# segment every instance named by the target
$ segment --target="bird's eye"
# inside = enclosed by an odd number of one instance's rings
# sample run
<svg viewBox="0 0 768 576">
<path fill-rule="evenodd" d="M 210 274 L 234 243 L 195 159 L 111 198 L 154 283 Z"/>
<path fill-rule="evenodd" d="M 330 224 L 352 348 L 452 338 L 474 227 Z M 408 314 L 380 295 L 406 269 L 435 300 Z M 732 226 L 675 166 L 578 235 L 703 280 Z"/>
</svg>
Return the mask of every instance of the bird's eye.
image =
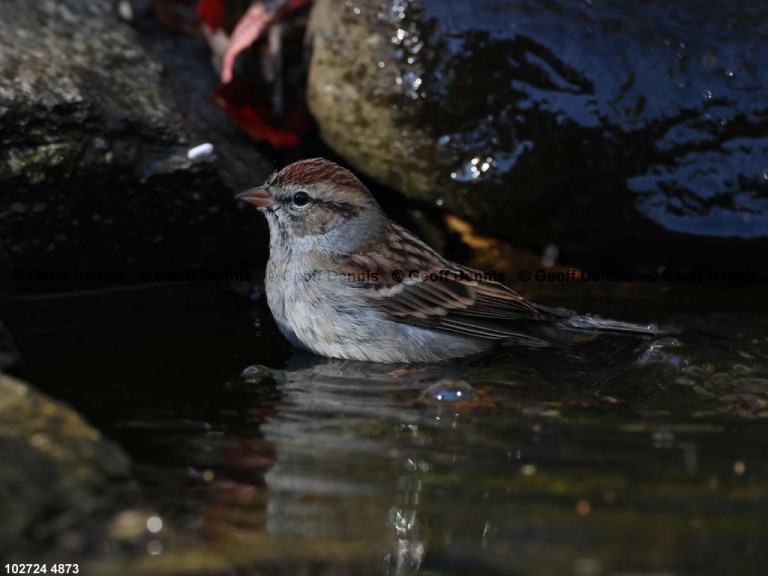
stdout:
<svg viewBox="0 0 768 576">
<path fill-rule="evenodd" d="M 293 196 L 293 204 L 297 206 L 302 206 L 306 205 L 309 201 L 310 197 L 308 193 L 304 191 L 297 191 Z"/>
</svg>

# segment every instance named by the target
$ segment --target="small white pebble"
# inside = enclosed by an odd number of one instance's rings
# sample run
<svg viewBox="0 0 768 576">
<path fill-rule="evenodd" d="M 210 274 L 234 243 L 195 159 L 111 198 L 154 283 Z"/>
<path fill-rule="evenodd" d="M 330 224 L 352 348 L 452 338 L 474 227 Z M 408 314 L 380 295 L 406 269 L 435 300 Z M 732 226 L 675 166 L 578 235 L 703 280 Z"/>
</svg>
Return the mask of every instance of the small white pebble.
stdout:
<svg viewBox="0 0 768 576">
<path fill-rule="evenodd" d="M 213 153 L 214 149 L 213 145 L 209 143 L 205 143 L 200 145 L 199 145 L 192 148 L 187 151 L 187 155 L 188 159 L 194 162 L 199 161 L 209 156 Z"/>
</svg>

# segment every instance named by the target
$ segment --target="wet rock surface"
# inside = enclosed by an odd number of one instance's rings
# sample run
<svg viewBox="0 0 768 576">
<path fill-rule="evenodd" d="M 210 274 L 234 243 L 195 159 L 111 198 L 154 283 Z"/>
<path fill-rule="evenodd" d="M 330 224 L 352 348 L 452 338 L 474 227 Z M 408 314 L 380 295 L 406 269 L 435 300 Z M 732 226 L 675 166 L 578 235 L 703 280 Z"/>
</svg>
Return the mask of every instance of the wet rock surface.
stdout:
<svg viewBox="0 0 768 576">
<path fill-rule="evenodd" d="M 235 202 L 214 156 L 195 160 L 188 157 L 188 149 L 208 141 L 207 124 L 189 124 L 172 93 L 163 86 L 164 70 L 160 60 L 142 45 L 138 34 L 115 16 L 111 3 L 93 3 L 82 0 L 35 2 L 7 1 L 0 6 L 0 252 L 4 252 L 4 266 L 16 270 L 12 280 L 16 291 L 33 290 L 46 280 L 30 276 L 30 269 L 67 269 L 66 282 L 47 282 L 48 287 L 63 289 L 77 285 L 73 270 L 98 272 L 197 268 L 216 258 L 220 265 L 237 262 L 242 254 L 251 254 L 263 245 L 263 238 L 247 232 L 246 221 Z M 259 154 L 251 150 L 249 167 L 253 181 L 260 181 L 270 169 Z M 203 49 L 182 45 L 175 61 L 208 59 Z M 211 72 L 206 76 L 198 76 L 197 94 L 216 84 Z M 199 105 L 214 108 L 204 97 Z"/>
<path fill-rule="evenodd" d="M 311 23 L 314 50 L 309 82 L 309 102 L 325 140 L 357 168 L 411 196 L 467 217 L 487 231 L 530 246 L 556 241 L 565 252 L 585 254 L 595 251 L 625 260 L 657 264 L 673 260 L 712 265 L 755 263 L 755 251 L 765 254 L 768 231 L 768 137 L 768 99 L 764 95 L 765 69 L 759 66 L 768 41 L 760 26 L 767 9 L 753 4 L 715 4 L 704 9 L 696 2 L 493 2 L 410 0 L 317 0 Z"/>
<path fill-rule="evenodd" d="M 8 554 L 55 535 L 89 515 L 93 515 L 111 503 L 116 491 L 126 480 L 129 468 L 128 458 L 123 451 L 103 437 L 70 408 L 36 391 L 24 382 L 0 373 L 0 513 L 4 521 L 0 524 L 0 555 Z"/>
</svg>

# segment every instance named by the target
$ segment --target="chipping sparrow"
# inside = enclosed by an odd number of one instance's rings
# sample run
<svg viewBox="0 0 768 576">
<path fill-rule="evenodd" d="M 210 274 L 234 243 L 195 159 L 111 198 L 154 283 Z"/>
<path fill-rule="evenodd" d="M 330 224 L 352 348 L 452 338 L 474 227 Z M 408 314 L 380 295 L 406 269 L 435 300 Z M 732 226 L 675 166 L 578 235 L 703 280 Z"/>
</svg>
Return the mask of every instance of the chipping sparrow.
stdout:
<svg viewBox="0 0 768 576">
<path fill-rule="evenodd" d="M 266 287 L 268 303 L 280 330 L 294 345 L 323 356 L 353 360 L 396 363 L 439 361 L 486 351 L 500 340 L 540 346 L 563 341 L 563 333 L 604 331 L 655 334 L 656 328 L 580 315 L 531 303 L 503 284 L 485 279 L 482 273 L 448 261 L 407 230 L 390 220 L 363 184 L 351 172 L 323 158 L 297 162 L 272 175 L 263 186 L 241 193 L 236 197 L 257 206 L 266 216 L 270 231 L 270 257 L 267 267 Z"/>
</svg>

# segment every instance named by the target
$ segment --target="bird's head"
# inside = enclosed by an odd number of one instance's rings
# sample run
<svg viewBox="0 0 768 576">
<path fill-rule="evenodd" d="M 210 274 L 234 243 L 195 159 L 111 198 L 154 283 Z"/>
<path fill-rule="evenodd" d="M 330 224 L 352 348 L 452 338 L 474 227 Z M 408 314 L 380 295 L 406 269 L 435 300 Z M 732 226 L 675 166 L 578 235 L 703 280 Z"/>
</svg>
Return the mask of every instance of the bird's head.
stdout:
<svg viewBox="0 0 768 576">
<path fill-rule="evenodd" d="M 332 162 L 321 158 L 297 161 L 273 174 L 264 185 L 239 194 L 237 198 L 257 206 L 266 215 L 270 228 L 271 242 L 289 242 L 293 250 L 315 250 L 335 252 L 354 252 L 375 235 L 386 220 L 380 207 L 367 189 L 354 174 Z"/>
</svg>

